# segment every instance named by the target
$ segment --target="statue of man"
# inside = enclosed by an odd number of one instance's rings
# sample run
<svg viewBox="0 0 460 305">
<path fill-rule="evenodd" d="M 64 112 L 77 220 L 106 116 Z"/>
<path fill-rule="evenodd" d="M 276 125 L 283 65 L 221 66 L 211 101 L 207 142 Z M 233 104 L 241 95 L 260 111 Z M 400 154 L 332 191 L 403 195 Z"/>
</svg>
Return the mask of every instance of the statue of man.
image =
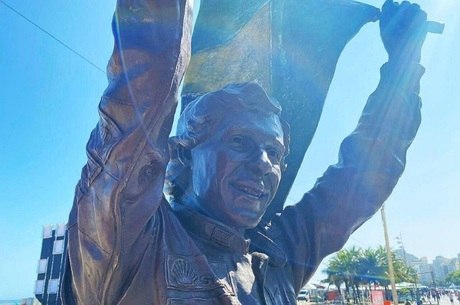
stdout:
<svg viewBox="0 0 460 305">
<path fill-rule="evenodd" d="M 69 259 L 62 291 L 64 304 L 106 305 L 137 304 L 175 305 L 180 304 L 296 304 L 296 295 L 312 275 L 324 257 L 342 247 L 352 232 L 375 213 L 391 192 L 404 168 L 406 152 L 417 131 L 420 121 L 419 81 L 424 71 L 419 63 L 421 47 L 425 37 L 426 14 L 416 5 L 405 1 L 399 4 L 389 0 L 383 6 L 381 18 L 381 35 L 390 60 L 381 68 L 381 81 L 368 101 L 355 131 L 342 142 L 338 163 L 328 168 L 312 189 L 295 205 L 287 208 L 266 227 L 257 226 L 276 192 L 285 166 L 284 161 L 289 145 L 289 128 L 281 119 L 279 105 L 256 83 L 231 84 L 218 91 L 206 94 L 188 105 L 179 119 L 177 134 L 168 141 L 178 97 L 178 90 L 189 60 L 192 23 L 192 0 L 118 0 L 113 22 L 115 48 L 108 66 L 109 84 L 99 104 L 100 121 L 92 133 L 87 146 L 88 160 L 76 189 L 74 204 L 69 217 Z M 172 197 L 167 201 L 164 190 Z"/>
</svg>

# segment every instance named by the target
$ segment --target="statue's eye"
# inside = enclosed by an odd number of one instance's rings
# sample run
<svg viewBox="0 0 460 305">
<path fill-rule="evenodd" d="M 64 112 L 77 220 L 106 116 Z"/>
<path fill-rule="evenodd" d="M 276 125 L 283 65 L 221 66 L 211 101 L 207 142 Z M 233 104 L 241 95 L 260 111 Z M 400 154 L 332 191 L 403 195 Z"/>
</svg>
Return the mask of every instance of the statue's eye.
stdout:
<svg viewBox="0 0 460 305">
<path fill-rule="evenodd" d="M 267 149 L 267 154 L 271 161 L 271 162 L 275 163 L 279 163 L 280 162 L 282 157 L 281 153 L 278 149 L 274 148 L 271 148 Z"/>
<path fill-rule="evenodd" d="M 232 144 L 238 145 L 242 145 L 243 143 L 243 137 L 241 136 L 233 136 L 231 139 Z"/>
<path fill-rule="evenodd" d="M 233 150 L 241 152 L 245 152 L 251 149 L 251 141 L 244 136 L 240 135 L 232 135 L 230 139 L 230 145 Z"/>
</svg>

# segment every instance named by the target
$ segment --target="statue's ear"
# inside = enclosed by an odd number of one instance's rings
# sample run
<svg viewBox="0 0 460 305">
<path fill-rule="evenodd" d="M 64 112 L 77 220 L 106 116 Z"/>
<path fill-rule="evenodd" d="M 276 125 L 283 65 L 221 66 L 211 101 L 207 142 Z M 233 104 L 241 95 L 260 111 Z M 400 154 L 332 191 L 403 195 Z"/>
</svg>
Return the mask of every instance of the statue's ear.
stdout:
<svg viewBox="0 0 460 305">
<path fill-rule="evenodd" d="M 169 144 L 170 156 L 171 160 L 175 160 L 179 162 L 184 166 L 189 168 L 191 161 L 191 150 L 187 148 L 182 144 L 179 142 L 177 137 L 171 137 L 169 140 Z"/>
<path fill-rule="evenodd" d="M 191 163 L 191 150 L 184 147 L 185 146 L 179 145 L 177 148 L 177 158 L 184 166 L 189 167 Z"/>
</svg>

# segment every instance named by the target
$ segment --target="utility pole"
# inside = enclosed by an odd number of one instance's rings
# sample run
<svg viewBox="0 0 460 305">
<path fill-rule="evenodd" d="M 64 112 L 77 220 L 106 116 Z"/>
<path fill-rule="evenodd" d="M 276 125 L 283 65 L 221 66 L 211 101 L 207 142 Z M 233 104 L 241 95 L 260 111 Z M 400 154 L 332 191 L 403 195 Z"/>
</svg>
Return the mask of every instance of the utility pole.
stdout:
<svg viewBox="0 0 460 305">
<path fill-rule="evenodd" d="M 408 265 L 406 257 L 406 253 L 405 248 L 403 242 L 402 235 L 400 232 L 399 236 L 396 237 L 397 244 L 402 248 L 400 249 L 404 252 L 403 253 L 404 262 L 407 268 Z"/>
<path fill-rule="evenodd" d="M 406 253 L 402 237 L 402 235 L 400 232 L 399 237 L 396 237 L 397 243 L 400 246 L 403 253 L 403 255 L 405 267 L 408 269 L 413 267 L 407 263 Z M 414 283 L 415 292 L 415 296 L 416 304 L 418 304 L 419 296 L 417 284 L 417 277 L 420 273 L 415 270 L 416 272 L 413 279 Z"/>
<path fill-rule="evenodd" d="M 395 282 L 393 264 L 391 252 L 388 235 L 386 222 L 386 218 L 384 210 L 384 205 L 382 205 L 381 211 L 381 215 L 383 224 L 385 241 L 385 245 L 387 256 L 388 266 L 388 270 L 392 291 L 393 303 L 394 305 L 398 305 L 398 299 Z"/>
</svg>

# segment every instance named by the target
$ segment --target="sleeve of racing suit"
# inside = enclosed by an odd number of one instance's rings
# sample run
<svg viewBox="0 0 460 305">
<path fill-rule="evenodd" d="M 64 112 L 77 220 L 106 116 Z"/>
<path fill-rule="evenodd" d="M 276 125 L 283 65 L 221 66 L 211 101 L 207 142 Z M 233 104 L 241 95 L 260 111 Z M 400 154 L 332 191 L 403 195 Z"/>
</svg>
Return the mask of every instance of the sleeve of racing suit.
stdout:
<svg viewBox="0 0 460 305">
<path fill-rule="evenodd" d="M 340 249 L 352 233 L 378 210 L 391 193 L 405 167 L 407 150 L 415 136 L 421 121 L 419 89 L 419 81 L 425 70 L 418 63 L 396 64 L 389 62 L 381 67 L 381 79 L 377 88 L 369 98 L 356 128 L 341 144 L 338 163 L 329 167 L 311 190 L 296 205 L 287 207 L 281 215 L 272 221 L 272 238 L 277 239 L 283 246 L 290 262 L 295 290 L 299 291 L 314 272 L 324 257 Z"/>
<path fill-rule="evenodd" d="M 167 143 L 177 103 L 178 89 L 190 57 L 190 45 L 192 25 L 192 0 L 118 0 L 112 24 L 115 44 L 107 69 L 109 84 L 102 97 L 99 106 L 100 120 L 90 136 L 87 146 L 87 162 L 82 171 L 81 178 L 77 185 L 74 201 L 68 224 L 69 244 L 68 254 L 69 258 L 71 289 L 63 293 L 64 298 L 80 304 L 116 304 L 126 287 L 110 278 L 119 266 L 122 255 L 129 253 L 131 263 L 136 264 L 143 252 L 132 249 L 148 242 L 145 230 L 155 224 L 155 213 L 163 197 L 163 182 L 169 155 Z"/>
</svg>

